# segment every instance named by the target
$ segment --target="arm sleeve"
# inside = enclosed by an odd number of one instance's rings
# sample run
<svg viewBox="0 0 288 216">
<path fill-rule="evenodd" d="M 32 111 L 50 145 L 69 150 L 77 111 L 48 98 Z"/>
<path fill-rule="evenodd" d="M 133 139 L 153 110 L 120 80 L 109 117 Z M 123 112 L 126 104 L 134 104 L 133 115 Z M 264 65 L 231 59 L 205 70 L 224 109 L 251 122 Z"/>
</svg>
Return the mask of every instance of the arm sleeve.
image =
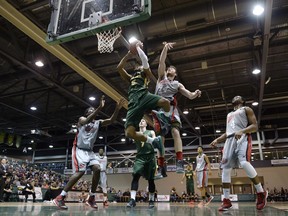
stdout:
<svg viewBox="0 0 288 216">
<path fill-rule="evenodd" d="M 138 45 L 137 47 L 137 51 L 142 62 L 143 67 L 144 69 L 148 69 L 149 67 L 148 59 L 146 55 L 143 51 Z"/>
</svg>

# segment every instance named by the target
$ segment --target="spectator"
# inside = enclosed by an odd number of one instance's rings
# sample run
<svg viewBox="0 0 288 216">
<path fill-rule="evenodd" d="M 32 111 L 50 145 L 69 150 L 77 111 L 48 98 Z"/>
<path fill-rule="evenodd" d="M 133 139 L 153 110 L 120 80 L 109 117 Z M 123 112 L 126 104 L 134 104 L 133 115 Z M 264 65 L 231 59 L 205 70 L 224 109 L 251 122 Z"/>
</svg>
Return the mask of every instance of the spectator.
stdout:
<svg viewBox="0 0 288 216">
<path fill-rule="evenodd" d="M 5 201 L 3 199 L 3 197 L 5 182 L 7 173 L 7 167 L 6 162 L 7 164 L 7 160 L 6 158 L 2 158 L 0 164 L 1 162 L 0 167 L 0 202 L 1 202 Z"/>
<path fill-rule="evenodd" d="M 9 201 L 9 198 L 12 193 L 11 177 L 12 176 L 7 176 L 6 179 L 4 186 L 4 200 L 5 202 Z"/>
<path fill-rule="evenodd" d="M 33 202 L 36 202 L 36 197 L 34 185 L 35 184 L 34 180 L 31 180 L 31 181 L 27 183 L 22 192 L 23 195 L 25 195 L 25 202 L 27 202 L 28 196 L 30 194 L 32 194 L 33 198 Z"/>
<path fill-rule="evenodd" d="M 174 187 L 172 187 L 170 194 L 170 201 L 173 202 L 177 202 L 179 197 L 179 196 L 176 191 L 176 188 Z"/>
<path fill-rule="evenodd" d="M 88 196 L 87 192 L 86 194 L 85 191 L 81 191 L 83 192 L 79 195 L 79 202 L 81 202 L 85 203 Z"/>
</svg>

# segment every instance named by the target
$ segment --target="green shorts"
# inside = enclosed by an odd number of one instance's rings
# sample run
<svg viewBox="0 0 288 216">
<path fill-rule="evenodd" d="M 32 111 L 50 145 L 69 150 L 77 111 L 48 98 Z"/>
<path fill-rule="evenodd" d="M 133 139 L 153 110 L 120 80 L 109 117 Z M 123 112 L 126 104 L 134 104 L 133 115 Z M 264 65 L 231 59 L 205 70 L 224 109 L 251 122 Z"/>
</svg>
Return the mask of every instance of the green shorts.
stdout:
<svg viewBox="0 0 288 216">
<path fill-rule="evenodd" d="M 149 110 L 157 109 L 157 105 L 158 101 L 163 97 L 153 94 L 152 94 L 147 90 L 145 91 L 135 91 L 135 93 L 129 95 L 128 112 L 127 110 L 125 128 L 129 126 L 133 126 L 136 128 L 138 127 L 140 122 L 143 117 L 145 112 Z"/>
<path fill-rule="evenodd" d="M 142 155 L 137 155 L 134 162 L 133 170 L 133 174 L 139 174 L 145 178 L 147 180 L 153 180 L 154 178 L 155 173 L 156 169 L 156 163 L 155 154 L 153 153 L 154 154 Z"/>
<path fill-rule="evenodd" d="M 190 180 L 186 180 L 186 190 L 187 194 L 191 194 L 190 195 L 194 194 L 194 181 L 192 180 L 188 181 Z"/>
</svg>

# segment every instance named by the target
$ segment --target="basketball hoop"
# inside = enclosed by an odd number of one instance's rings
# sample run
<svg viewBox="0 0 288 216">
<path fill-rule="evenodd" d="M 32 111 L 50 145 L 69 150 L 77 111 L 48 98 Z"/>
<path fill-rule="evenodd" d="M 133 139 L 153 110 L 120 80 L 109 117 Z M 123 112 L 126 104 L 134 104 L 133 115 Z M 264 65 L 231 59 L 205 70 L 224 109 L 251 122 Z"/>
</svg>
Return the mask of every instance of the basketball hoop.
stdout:
<svg viewBox="0 0 288 216">
<path fill-rule="evenodd" d="M 113 50 L 113 45 L 117 38 L 118 39 L 120 37 L 121 33 L 121 28 L 119 27 L 116 28 L 108 30 L 98 33 L 97 32 L 98 44 L 98 51 L 101 53 L 111 53 Z"/>
</svg>

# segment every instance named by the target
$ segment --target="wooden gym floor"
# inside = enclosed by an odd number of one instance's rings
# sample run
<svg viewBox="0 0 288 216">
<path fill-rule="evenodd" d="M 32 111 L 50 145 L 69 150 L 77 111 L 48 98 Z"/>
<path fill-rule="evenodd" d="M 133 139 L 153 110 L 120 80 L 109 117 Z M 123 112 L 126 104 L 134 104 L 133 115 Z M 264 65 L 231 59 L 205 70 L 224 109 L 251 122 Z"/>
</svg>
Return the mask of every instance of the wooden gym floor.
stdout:
<svg viewBox="0 0 288 216">
<path fill-rule="evenodd" d="M 193 205 L 186 203 L 173 204 L 171 203 L 156 203 L 155 209 L 148 209 L 148 203 L 137 203 L 136 207 L 132 209 L 126 208 L 126 203 L 110 203 L 110 207 L 104 208 L 102 204 L 98 204 L 99 208 L 98 210 L 94 210 L 82 203 L 67 203 L 68 210 L 58 210 L 58 208 L 51 203 L 34 203 L 30 202 L 26 203 L 18 202 L 8 202 L 4 203 L 0 203 L 0 215 L 3 216 L 21 216 L 81 216 L 103 215 L 112 216 L 160 216 L 186 216 L 190 215 L 201 216 L 215 216 L 222 215 L 249 216 L 253 215 L 262 216 L 288 216 L 288 203 L 286 202 L 268 203 L 266 207 L 263 211 L 257 211 L 255 207 L 255 203 L 249 202 L 243 202 L 233 203 L 233 208 L 226 212 L 220 212 L 217 210 L 220 204 L 219 202 L 212 202 L 209 206 L 199 207 L 197 204 Z"/>
</svg>

